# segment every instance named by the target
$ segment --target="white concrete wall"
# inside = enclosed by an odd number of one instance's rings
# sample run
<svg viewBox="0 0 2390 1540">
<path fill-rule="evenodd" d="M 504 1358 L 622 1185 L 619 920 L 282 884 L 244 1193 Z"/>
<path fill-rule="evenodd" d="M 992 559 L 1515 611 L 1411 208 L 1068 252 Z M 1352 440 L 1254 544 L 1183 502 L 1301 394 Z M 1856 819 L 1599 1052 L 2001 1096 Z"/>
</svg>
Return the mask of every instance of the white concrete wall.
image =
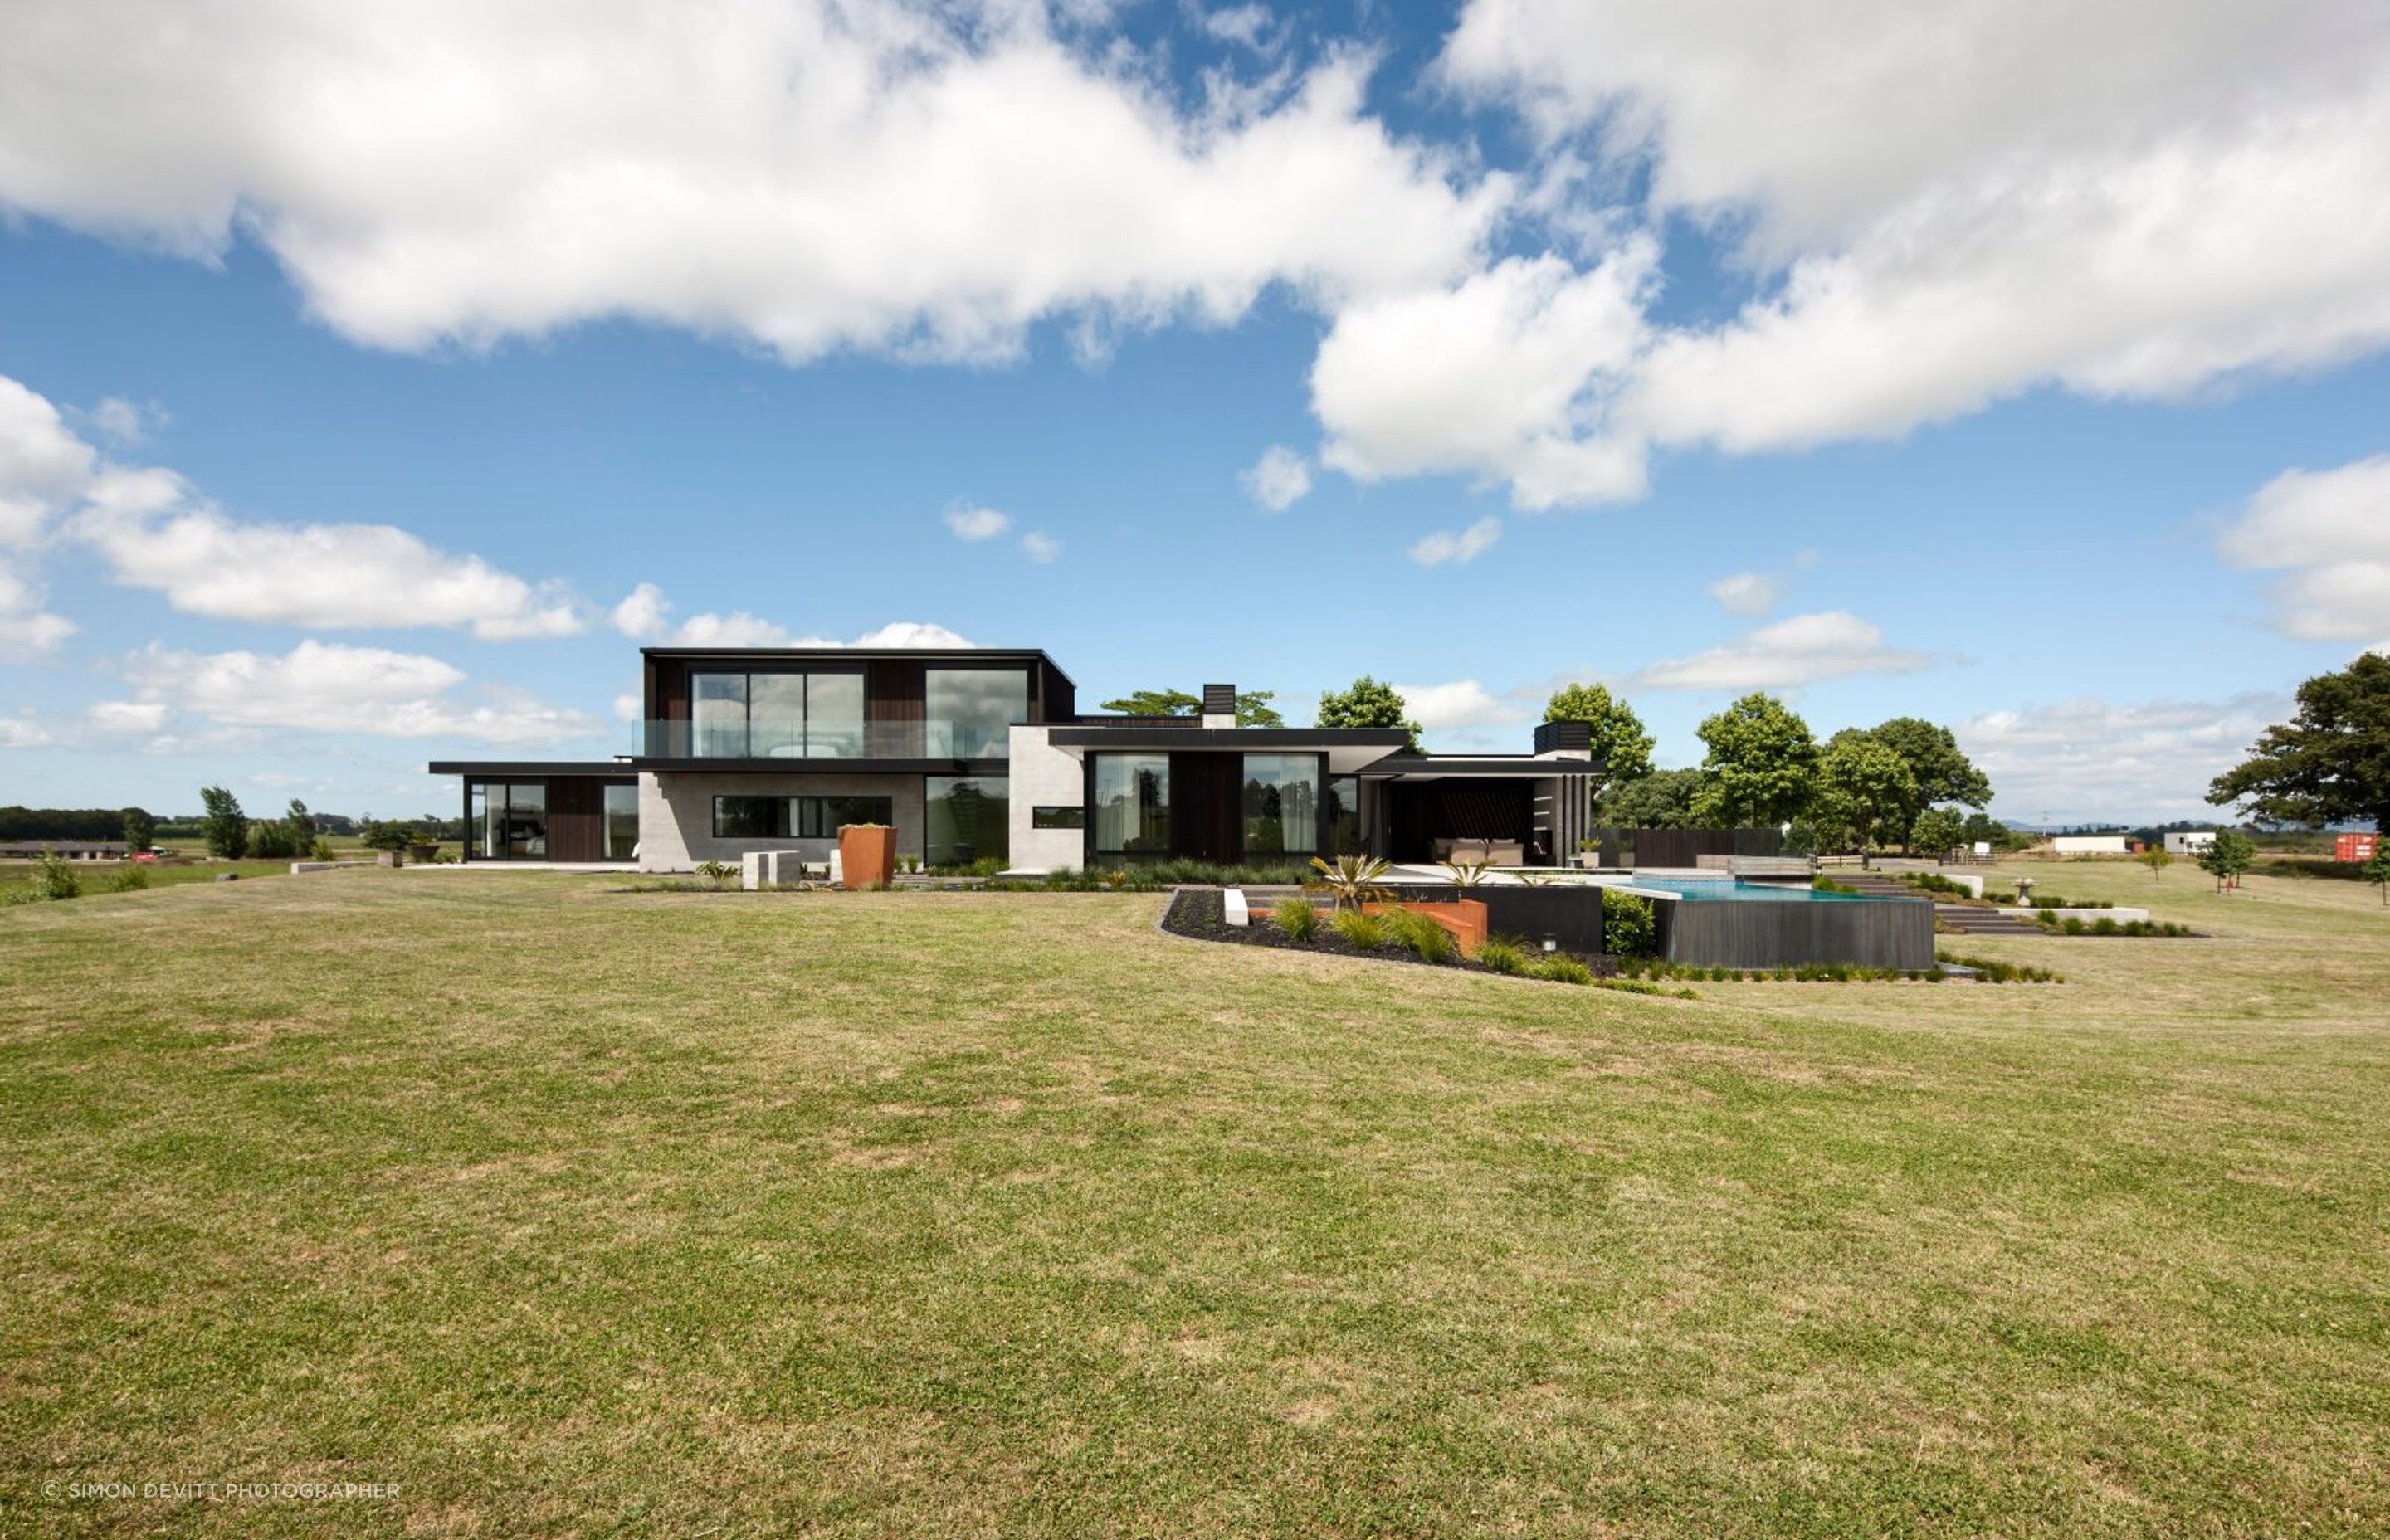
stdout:
<svg viewBox="0 0 2390 1540">
<path fill-rule="evenodd" d="M 2051 845 L 2054 852 L 2062 854 L 2124 854 L 2128 853 L 2127 839 L 2122 835 L 2107 836 L 2082 836 L 2052 837 Z"/>
<path fill-rule="evenodd" d="M 1032 828 L 1033 810 L 1036 805 L 1084 806 L 1084 768 L 1081 760 L 1050 747 L 1045 725 L 1014 725 L 1010 730 L 1009 821 L 1010 864 L 1014 869 L 1036 872 L 1075 870 L 1083 864 L 1086 833 L 1081 829 L 1037 830 Z"/>
<path fill-rule="evenodd" d="M 640 774 L 640 870 L 655 872 L 686 871 L 709 859 L 737 865 L 748 851 L 794 851 L 810 862 L 827 862 L 836 839 L 715 839 L 713 834 L 713 799 L 717 795 L 867 795 L 891 798 L 898 854 L 919 857 L 924 853 L 925 807 L 921 776 L 820 773 L 768 775 L 668 771 Z"/>
</svg>

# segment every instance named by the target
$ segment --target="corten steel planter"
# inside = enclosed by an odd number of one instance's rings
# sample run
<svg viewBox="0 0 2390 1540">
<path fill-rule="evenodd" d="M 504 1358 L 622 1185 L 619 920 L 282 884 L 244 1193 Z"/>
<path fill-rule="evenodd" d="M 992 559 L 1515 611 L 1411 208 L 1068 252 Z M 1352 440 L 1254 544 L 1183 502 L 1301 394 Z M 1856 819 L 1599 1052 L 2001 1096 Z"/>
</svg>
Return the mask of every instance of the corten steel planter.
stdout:
<svg viewBox="0 0 2390 1540">
<path fill-rule="evenodd" d="M 850 891 L 889 885 L 894 876 L 895 829 L 886 825 L 849 825 L 839 828 L 838 836 L 843 886 Z"/>
<path fill-rule="evenodd" d="M 1487 905 L 1482 900 L 1465 899 L 1444 902 L 1374 902 L 1363 904 L 1363 913 L 1375 915 L 1393 909 L 1406 909 L 1428 918 L 1452 933 L 1463 956 L 1473 960 L 1487 935 Z"/>
</svg>

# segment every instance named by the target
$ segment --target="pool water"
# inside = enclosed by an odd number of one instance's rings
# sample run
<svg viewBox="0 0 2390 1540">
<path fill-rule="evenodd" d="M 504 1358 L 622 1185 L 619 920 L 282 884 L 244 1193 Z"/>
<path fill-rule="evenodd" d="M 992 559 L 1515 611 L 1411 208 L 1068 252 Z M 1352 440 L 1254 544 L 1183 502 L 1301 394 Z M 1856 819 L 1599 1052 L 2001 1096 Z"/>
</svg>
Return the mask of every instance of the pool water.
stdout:
<svg viewBox="0 0 2390 1540">
<path fill-rule="evenodd" d="M 1613 885 L 1652 892 L 1669 892 L 1687 902 L 1719 901 L 1792 902 L 1864 902 L 1875 900 L 1879 895 L 1822 892 L 1808 887 L 1727 879 L 1711 880 L 1656 878 Z"/>
</svg>

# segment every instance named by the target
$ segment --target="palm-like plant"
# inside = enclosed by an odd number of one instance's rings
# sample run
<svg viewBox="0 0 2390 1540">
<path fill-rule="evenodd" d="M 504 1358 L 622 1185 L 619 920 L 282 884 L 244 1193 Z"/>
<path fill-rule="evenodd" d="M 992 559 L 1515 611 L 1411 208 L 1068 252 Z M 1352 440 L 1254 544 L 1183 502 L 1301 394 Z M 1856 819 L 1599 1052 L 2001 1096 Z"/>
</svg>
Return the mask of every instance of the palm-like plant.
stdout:
<svg viewBox="0 0 2390 1540">
<path fill-rule="evenodd" d="M 1378 884 L 1391 866 L 1382 858 L 1349 854 L 1337 856 L 1333 863 L 1315 855 L 1308 864 L 1321 875 L 1317 885 L 1330 891 L 1339 910 L 1358 910 L 1364 903 L 1384 896 Z"/>
<path fill-rule="evenodd" d="M 1469 889 L 1484 883 L 1496 866 L 1490 861 L 1464 862 L 1448 860 L 1442 863 L 1456 888 Z"/>
</svg>

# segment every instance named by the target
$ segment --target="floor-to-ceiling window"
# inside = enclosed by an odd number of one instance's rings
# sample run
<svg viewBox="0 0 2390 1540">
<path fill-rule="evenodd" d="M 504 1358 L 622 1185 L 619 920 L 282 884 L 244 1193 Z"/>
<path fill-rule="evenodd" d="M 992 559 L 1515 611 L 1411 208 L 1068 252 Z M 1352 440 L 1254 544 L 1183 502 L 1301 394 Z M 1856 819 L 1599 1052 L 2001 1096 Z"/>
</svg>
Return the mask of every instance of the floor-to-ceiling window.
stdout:
<svg viewBox="0 0 2390 1540">
<path fill-rule="evenodd" d="M 1107 753 L 1095 755 L 1095 847 L 1099 855 L 1149 854 L 1166 855 L 1171 852 L 1168 756 Z"/>
<path fill-rule="evenodd" d="M 866 752 L 864 677 L 851 669 L 841 671 L 701 671 L 691 674 L 692 753 L 698 758 L 861 758 Z"/>
<path fill-rule="evenodd" d="M 1364 845 L 1360 810 L 1360 782 L 1357 776 L 1337 776 L 1329 781 L 1327 790 L 1327 854 L 1348 854 L 1363 853 Z"/>
<path fill-rule="evenodd" d="M 603 789 L 602 851 L 607 861 L 629 861 L 635 858 L 638 841 L 638 787 L 631 783 L 608 783 Z"/>
<path fill-rule="evenodd" d="M 544 859 L 548 853 L 547 789 L 545 781 L 487 782 L 472 782 L 469 787 L 469 836 L 472 841 L 474 860 Z"/>
<path fill-rule="evenodd" d="M 984 859 L 1009 861 L 1009 780 L 1003 776 L 925 776 L 925 860 L 931 866 L 967 866 Z"/>
<path fill-rule="evenodd" d="M 939 758 L 982 759 L 1009 757 L 1009 725 L 1028 721 L 1028 674 L 1022 669 L 931 667 L 925 671 L 925 710 L 929 755 Z"/>
<path fill-rule="evenodd" d="M 1318 850 L 1322 761 L 1317 754 L 1246 754 L 1242 762 L 1242 845 L 1247 857 L 1288 853 L 1309 854 Z"/>
</svg>

